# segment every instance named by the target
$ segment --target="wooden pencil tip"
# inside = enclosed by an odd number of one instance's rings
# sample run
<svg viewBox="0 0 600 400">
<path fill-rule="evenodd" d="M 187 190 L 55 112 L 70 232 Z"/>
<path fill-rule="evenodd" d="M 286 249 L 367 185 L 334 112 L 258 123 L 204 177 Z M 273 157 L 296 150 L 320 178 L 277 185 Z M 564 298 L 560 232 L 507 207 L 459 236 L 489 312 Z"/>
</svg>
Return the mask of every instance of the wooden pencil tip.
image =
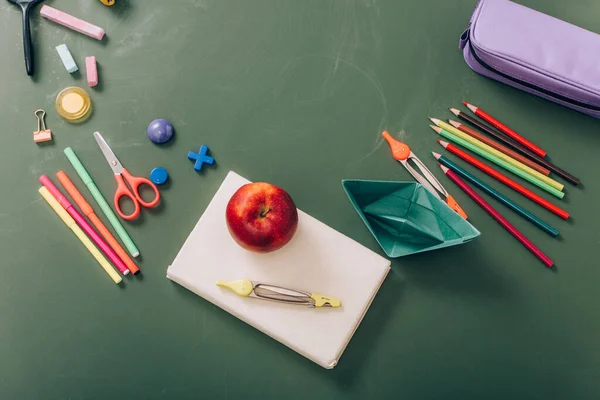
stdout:
<svg viewBox="0 0 600 400">
<path fill-rule="evenodd" d="M 467 106 L 474 114 L 478 109 L 478 107 L 471 104 L 463 101 L 464 105 Z"/>
<path fill-rule="evenodd" d="M 445 175 L 449 169 L 445 166 L 440 164 L 438 164 L 444 173 Z"/>
<path fill-rule="evenodd" d="M 469 105 L 470 104 L 465 101 L 462 101 L 463 104 L 468 107 Z"/>
<path fill-rule="evenodd" d="M 434 125 L 430 125 L 430 126 L 436 133 L 440 134 L 441 132 L 441 128 L 438 128 L 440 127 Z"/>
<path fill-rule="evenodd" d="M 442 155 L 433 151 L 431 152 L 434 157 L 436 160 L 440 158 L 441 156 Z"/>
<path fill-rule="evenodd" d="M 459 128 L 462 124 L 456 121 L 452 120 L 449 119 L 448 122 L 453 126 L 456 128 Z"/>
<path fill-rule="evenodd" d="M 440 121 L 440 120 L 435 118 L 429 117 L 430 120 L 436 125 L 438 125 Z"/>
<path fill-rule="evenodd" d="M 461 111 L 455 108 L 450 108 L 450 111 L 457 116 L 461 113 Z"/>
</svg>

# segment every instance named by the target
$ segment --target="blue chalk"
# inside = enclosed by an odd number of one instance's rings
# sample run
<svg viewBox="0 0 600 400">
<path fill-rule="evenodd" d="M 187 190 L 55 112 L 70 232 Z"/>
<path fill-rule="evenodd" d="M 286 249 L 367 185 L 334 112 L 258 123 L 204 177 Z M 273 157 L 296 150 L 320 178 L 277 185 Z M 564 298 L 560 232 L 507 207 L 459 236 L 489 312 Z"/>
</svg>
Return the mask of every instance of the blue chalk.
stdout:
<svg viewBox="0 0 600 400">
<path fill-rule="evenodd" d="M 207 155 L 208 149 L 207 145 L 202 145 L 198 153 L 190 151 L 188 154 L 188 159 L 195 161 L 194 170 L 201 171 L 203 164 L 207 164 L 212 165 L 215 159 Z"/>
<path fill-rule="evenodd" d="M 65 44 L 62 44 L 58 46 L 57 45 L 56 49 L 66 69 L 69 73 L 73 73 L 79 70 L 68 48 Z"/>
<path fill-rule="evenodd" d="M 168 175 L 167 171 L 163 168 L 158 167 L 152 170 L 150 174 L 150 180 L 154 183 L 159 185 L 163 184 L 167 181 L 168 177 Z"/>
</svg>

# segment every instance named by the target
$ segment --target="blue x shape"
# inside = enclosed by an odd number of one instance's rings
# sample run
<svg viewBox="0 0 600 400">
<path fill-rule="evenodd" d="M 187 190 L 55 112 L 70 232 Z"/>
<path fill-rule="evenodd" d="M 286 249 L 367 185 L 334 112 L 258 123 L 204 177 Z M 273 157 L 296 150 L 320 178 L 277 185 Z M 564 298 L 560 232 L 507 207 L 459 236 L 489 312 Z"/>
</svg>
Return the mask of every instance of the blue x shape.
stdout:
<svg viewBox="0 0 600 400">
<path fill-rule="evenodd" d="M 194 170 L 201 171 L 203 164 L 213 165 L 215 159 L 207 155 L 209 148 L 205 145 L 201 145 L 199 152 L 197 153 L 190 151 L 188 154 L 188 159 L 195 161 Z"/>
</svg>

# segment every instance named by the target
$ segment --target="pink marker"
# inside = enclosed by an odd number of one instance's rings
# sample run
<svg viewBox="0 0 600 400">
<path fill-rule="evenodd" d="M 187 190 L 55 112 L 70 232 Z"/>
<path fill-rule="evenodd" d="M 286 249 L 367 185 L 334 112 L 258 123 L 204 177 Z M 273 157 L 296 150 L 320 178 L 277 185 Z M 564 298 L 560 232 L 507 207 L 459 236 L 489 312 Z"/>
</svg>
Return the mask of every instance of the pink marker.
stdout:
<svg viewBox="0 0 600 400">
<path fill-rule="evenodd" d="M 129 272 L 128 268 L 112 249 L 89 224 L 73 206 L 69 201 L 51 181 L 46 175 L 42 175 L 39 180 L 57 200 L 61 205 L 71 216 L 83 230 L 111 261 L 123 275 L 127 275 Z"/>
<path fill-rule="evenodd" d="M 86 68 L 87 80 L 90 87 L 95 87 L 98 83 L 98 77 L 97 64 L 95 56 L 89 56 L 91 57 L 86 57 L 85 62 L 86 60 Z"/>
<path fill-rule="evenodd" d="M 41 16 L 54 22 L 101 41 L 105 33 L 104 29 L 99 27 L 66 13 L 46 5 L 44 5 L 40 11 Z"/>
</svg>

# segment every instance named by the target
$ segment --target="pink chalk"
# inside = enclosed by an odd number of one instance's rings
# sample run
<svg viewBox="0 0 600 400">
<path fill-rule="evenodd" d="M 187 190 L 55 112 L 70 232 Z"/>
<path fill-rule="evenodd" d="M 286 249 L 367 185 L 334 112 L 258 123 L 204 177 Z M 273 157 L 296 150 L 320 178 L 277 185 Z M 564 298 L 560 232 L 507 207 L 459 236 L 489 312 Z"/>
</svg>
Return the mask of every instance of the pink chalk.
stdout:
<svg viewBox="0 0 600 400">
<path fill-rule="evenodd" d="M 97 65 L 95 56 L 90 56 L 85 58 L 86 64 L 86 68 L 87 80 L 90 87 L 95 87 L 98 83 L 98 76 Z"/>
<path fill-rule="evenodd" d="M 79 32 L 96 39 L 101 40 L 105 33 L 104 29 L 82 20 L 56 9 L 46 5 L 44 5 L 41 9 L 40 13 L 42 17 L 46 18 L 54 22 Z"/>
</svg>

